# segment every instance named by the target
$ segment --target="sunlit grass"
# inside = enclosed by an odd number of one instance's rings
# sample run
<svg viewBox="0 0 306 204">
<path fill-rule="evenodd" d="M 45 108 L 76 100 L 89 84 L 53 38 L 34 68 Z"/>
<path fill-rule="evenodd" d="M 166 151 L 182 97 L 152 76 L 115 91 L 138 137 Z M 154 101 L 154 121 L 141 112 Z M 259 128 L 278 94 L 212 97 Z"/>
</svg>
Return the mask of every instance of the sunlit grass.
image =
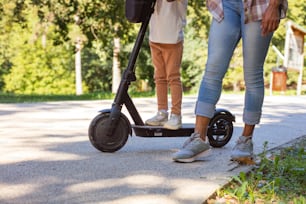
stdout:
<svg viewBox="0 0 306 204">
<path fill-rule="evenodd" d="M 41 95 L 33 94 L 29 95 L 23 94 L 8 94 L 0 93 L 0 103 L 30 103 L 40 102 L 61 101 L 68 101 L 89 100 L 99 100 L 110 99 L 114 99 L 115 96 L 116 95 L 110 92 L 96 92 L 98 93 L 94 93 L 79 95 Z M 154 96 L 155 92 L 149 91 L 151 92 L 132 92 L 128 94 L 133 97 L 150 97 Z"/>
<path fill-rule="evenodd" d="M 234 176 L 231 182 L 225 187 L 218 191 L 215 199 L 211 199 L 208 203 L 240 203 L 244 204 L 249 203 L 282 203 L 299 204 L 306 203 L 306 179 L 305 175 L 306 169 L 306 136 L 304 136 L 301 141 L 298 142 L 289 147 L 281 148 L 269 153 L 265 151 L 260 155 L 261 161 L 259 165 L 255 167 L 252 171 L 247 173 L 241 172 L 238 176 Z"/>
<path fill-rule="evenodd" d="M 104 99 L 108 99 L 113 98 L 113 94 L 111 93 L 98 93 L 79 95 L 41 95 L 33 94 L 29 95 L 25 94 L 6 94 L 0 93 L 0 103 L 13 103 L 38 102 L 57 101 L 77 100 L 87 100 Z"/>
</svg>

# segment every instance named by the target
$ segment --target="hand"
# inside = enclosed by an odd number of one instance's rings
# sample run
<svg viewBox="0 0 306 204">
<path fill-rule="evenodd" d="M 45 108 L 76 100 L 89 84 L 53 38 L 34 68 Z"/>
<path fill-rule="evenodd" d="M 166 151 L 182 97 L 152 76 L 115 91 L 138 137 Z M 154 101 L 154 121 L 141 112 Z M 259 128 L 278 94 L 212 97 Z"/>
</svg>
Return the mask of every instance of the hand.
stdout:
<svg viewBox="0 0 306 204">
<path fill-rule="evenodd" d="M 264 14 L 263 15 L 261 26 L 262 33 L 261 31 L 262 36 L 264 36 L 271 32 L 275 31 L 278 27 L 280 22 L 280 17 L 279 6 L 277 6 L 269 5 Z"/>
</svg>

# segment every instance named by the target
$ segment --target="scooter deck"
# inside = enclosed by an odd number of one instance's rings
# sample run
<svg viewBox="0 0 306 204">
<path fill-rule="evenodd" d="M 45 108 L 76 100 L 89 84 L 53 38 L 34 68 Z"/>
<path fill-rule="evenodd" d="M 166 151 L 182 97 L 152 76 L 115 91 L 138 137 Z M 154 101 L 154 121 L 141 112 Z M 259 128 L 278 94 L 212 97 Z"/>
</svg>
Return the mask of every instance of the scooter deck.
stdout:
<svg viewBox="0 0 306 204">
<path fill-rule="evenodd" d="M 194 131 L 194 124 L 182 124 L 182 126 L 180 129 L 176 130 L 172 130 L 163 128 L 163 126 L 151 126 L 143 125 L 145 126 L 139 125 L 132 125 L 132 129 L 134 130 L 134 134 L 137 136 L 144 137 L 186 137 L 191 135 Z"/>
</svg>

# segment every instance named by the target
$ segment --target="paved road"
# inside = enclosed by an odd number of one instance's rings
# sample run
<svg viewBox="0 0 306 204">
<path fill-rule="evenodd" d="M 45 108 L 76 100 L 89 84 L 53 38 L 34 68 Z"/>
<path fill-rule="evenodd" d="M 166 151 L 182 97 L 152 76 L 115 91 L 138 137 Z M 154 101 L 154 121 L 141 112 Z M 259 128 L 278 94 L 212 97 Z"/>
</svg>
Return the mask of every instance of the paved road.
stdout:
<svg viewBox="0 0 306 204">
<path fill-rule="evenodd" d="M 123 204 L 200 204 L 218 188 L 228 182 L 230 177 L 237 174 L 241 171 L 245 171 L 249 167 L 238 167 L 234 164 L 229 162 L 229 153 L 241 131 L 242 125 L 241 113 L 243 100 L 243 95 L 223 95 L 218 106 L 228 109 L 236 116 L 236 120 L 233 138 L 224 148 L 214 149 L 211 155 L 198 162 L 187 164 L 176 163 L 171 160 L 171 156 L 182 144 L 186 138 L 152 138 L 130 137 L 126 145 L 120 150 L 114 153 L 102 153 L 92 147 L 88 139 L 87 132 L 89 123 L 97 114 L 97 110 L 110 108 L 112 100 L 97 101 L 33 103 L 15 104 L 0 104 L 0 203 L 29 204 L 41 203 L 46 204 L 74 204 L 83 203 Z M 255 133 L 255 154 L 262 151 L 264 142 L 268 140 L 268 147 L 273 148 L 306 134 L 306 96 L 266 96 L 262 121 Z M 155 98 L 150 98 L 134 100 L 143 118 L 147 119 L 155 113 Z M 193 113 L 195 97 L 185 97 L 183 103 L 183 123 L 194 123 L 194 117 Z M 125 109 L 122 110 L 129 117 Z"/>
</svg>

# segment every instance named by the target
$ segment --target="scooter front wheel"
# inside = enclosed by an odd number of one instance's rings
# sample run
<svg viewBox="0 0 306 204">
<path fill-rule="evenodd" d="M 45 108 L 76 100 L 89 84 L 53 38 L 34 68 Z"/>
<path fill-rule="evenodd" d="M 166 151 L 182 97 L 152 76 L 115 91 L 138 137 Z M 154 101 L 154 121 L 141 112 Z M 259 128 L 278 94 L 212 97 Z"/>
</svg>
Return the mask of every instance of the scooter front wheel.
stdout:
<svg viewBox="0 0 306 204">
<path fill-rule="evenodd" d="M 121 113 L 120 118 L 119 116 L 118 122 L 114 130 L 112 135 L 108 135 L 109 124 L 109 120 L 110 112 L 102 112 L 93 119 L 89 127 L 89 139 L 91 143 L 94 147 L 100 151 L 105 152 L 114 152 L 120 149 L 124 146 L 127 141 L 129 134 L 131 134 L 131 126 L 127 118 Z"/>
<path fill-rule="evenodd" d="M 208 136 L 210 145 L 214 147 L 222 147 L 227 144 L 230 140 L 232 136 L 233 130 L 233 125 L 232 120 L 229 116 L 222 114 L 218 114 L 212 118 L 210 122 L 208 131 L 207 136 Z"/>
</svg>

